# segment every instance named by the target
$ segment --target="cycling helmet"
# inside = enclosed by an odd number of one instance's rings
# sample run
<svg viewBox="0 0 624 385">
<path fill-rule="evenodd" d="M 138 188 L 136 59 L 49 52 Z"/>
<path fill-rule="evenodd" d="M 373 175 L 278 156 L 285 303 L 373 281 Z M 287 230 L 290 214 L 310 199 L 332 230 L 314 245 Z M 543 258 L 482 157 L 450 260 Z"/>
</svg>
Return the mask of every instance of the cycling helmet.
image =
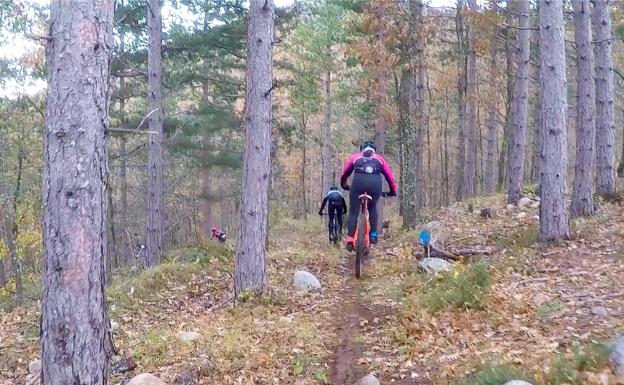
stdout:
<svg viewBox="0 0 624 385">
<path fill-rule="evenodd" d="M 365 157 L 369 157 L 373 155 L 374 154 L 376 150 L 376 146 L 374 142 L 372 141 L 366 141 L 360 145 L 360 150 L 363 154 Z"/>
<path fill-rule="evenodd" d="M 213 234 L 215 232 L 217 232 L 217 228 L 215 227 L 213 227 L 212 230 Z"/>
</svg>

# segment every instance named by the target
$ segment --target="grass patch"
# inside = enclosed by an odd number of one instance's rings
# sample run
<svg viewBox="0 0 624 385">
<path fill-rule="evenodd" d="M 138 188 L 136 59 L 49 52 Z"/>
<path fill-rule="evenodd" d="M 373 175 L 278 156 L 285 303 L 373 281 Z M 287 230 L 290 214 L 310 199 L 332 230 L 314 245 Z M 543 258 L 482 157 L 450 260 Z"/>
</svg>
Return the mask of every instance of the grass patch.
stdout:
<svg viewBox="0 0 624 385">
<path fill-rule="evenodd" d="M 480 309 L 484 307 L 492 280 L 491 273 L 487 264 L 483 263 L 477 263 L 469 266 L 464 270 L 458 270 L 444 274 L 438 277 L 428 280 L 425 286 L 424 295 L 419 297 L 422 305 L 434 311 L 449 307 L 453 307 L 461 309 Z"/>
<path fill-rule="evenodd" d="M 588 371 L 594 371 L 602 369 L 609 366 L 609 359 L 612 349 L 610 344 L 599 342 L 594 342 L 584 345 L 577 344 L 573 346 L 572 357 L 561 354 L 557 354 L 552 361 L 552 367 L 546 376 L 548 385 L 562 385 L 566 384 L 575 385 L 583 385 L 583 379 L 582 373 Z"/>
<path fill-rule="evenodd" d="M 490 362 L 484 365 L 475 373 L 468 376 L 458 383 L 460 385 L 502 385 L 511 380 L 522 380 L 530 383 L 534 383 L 532 376 L 521 370 L 512 366 Z"/>
<path fill-rule="evenodd" d="M 136 340 L 131 342 L 133 359 L 143 367 L 148 367 L 159 366 L 163 364 L 168 355 L 168 347 L 172 345 L 174 336 L 169 335 L 166 330 L 151 330 L 137 336 Z"/>
<path fill-rule="evenodd" d="M 502 248 L 510 249 L 512 253 L 520 249 L 529 248 L 539 242 L 539 230 L 537 225 L 533 224 L 524 228 L 520 228 L 517 230 L 500 236 L 494 235 L 492 240 L 496 245 L 497 247 Z"/>
</svg>

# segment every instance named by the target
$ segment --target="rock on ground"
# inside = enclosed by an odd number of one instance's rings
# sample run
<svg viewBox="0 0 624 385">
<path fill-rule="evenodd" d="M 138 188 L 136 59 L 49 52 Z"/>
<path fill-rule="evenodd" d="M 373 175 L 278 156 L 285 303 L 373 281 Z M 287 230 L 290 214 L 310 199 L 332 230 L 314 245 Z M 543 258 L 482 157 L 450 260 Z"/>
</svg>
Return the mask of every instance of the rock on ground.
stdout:
<svg viewBox="0 0 624 385">
<path fill-rule="evenodd" d="M 164 382 L 157 377 L 149 373 L 142 373 L 132 378 L 127 384 L 128 385 L 166 385 Z"/>
<path fill-rule="evenodd" d="M 201 336 L 199 333 L 195 332 L 180 332 L 178 335 L 178 339 L 183 342 L 191 342 L 200 338 Z"/>
<path fill-rule="evenodd" d="M 453 270 L 453 265 L 445 260 L 440 258 L 435 258 L 424 258 L 419 261 L 419 268 L 424 271 L 430 273 L 434 273 L 447 272 Z"/>
<path fill-rule="evenodd" d="M 616 340 L 614 344 L 613 350 L 610 356 L 611 365 L 614 373 L 619 376 L 624 376 L 624 336 L 619 336 Z"/>
<path fill-rule="evenodd" d="M 526 197 L 523 197 L 518 200 L 517 205 L 519 208 L 524 209 L 528 207 L 532 204 L 532 200 L 530 198 Z"/>
<path fill-rule="evenodd" d="M 355 385 L 380 385 L 380 381 L 372 374 L 368 374 L 368 375 L 360 379 Z"/>
<path fill-rule="evenodd" d="M 521 380 L 512 380 L 507 382 L 503 385 L 532 385 L 531 383 Z"/>
<path fill-rule="evenodd" d="M 596 306 L 591 309 L 591 313 L 601 318 L 605 318 L 608 317 L 608 311 L 605 307 L 601 306 Z"/>
<path fill-rule="evenodd" d="M 39 375 L 42 369 L 42 363 L 40 359 L 35 359 L 29 363 L 29 373 L 32 375 Z"/>
<path fill-rule="evenodd" d="M 321 284 L 317 278 L 312 274 L 306 271 L 297 271 L 294 276 L 293 284 L 297 289 L 309 291 L 315 290 L 319 290 L 322 288 Z"/>
</svg>

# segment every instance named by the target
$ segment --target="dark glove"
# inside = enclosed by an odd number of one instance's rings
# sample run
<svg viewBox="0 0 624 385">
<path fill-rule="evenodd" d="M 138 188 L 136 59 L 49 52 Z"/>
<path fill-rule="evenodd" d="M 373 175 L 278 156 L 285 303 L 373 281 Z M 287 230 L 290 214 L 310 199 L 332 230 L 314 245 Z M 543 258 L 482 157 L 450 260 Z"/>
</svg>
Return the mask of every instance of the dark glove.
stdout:
<svg viewBox="0 0 624 385">
<path fill-rule="evenodd" d="M 394 191 L 391 191 L 387 193 L 387 196 L 390 197 L 396 197 L 397 195 L 398 194 Z"/>
<path fill-rule="evenodd" d="M 319 211 L 318 214 L 320 216 L 324 215 L 323 214 L 322 211 Z"/>
<path fill-rule="evenodd" d="M 347 190 L 346 191 L 350 190 L 350 186 L 347 184 L 346 184 L 342 186 L 343 190 Z"/>
</svg>

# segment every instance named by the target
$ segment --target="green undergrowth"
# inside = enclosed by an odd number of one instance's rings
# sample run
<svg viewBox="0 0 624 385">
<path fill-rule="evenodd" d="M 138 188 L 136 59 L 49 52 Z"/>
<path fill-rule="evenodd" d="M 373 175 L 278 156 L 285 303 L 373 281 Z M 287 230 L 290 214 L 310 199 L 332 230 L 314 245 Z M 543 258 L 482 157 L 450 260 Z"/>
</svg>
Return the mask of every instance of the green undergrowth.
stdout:
<svg viewBox="0 0 624 385">
<path fill-rule="evenodd" d="M 539 373 L 531 373 L 515 366 L 493 362 L 488 362 L 483 365 L 474 373 L 469 375 L 457 382 L 458 385 L 502 385 L 511 380 L 521 380 L 538 385 L 584 385 L 583 372 L 599 371 L 609 366 L 609 358 L 612 348 L 610 344 L 599 342 L 592 342 L 587 344 L 574 344 L 569 353 L 556 353 L 547 358 Z"/>
<path fill-rule="evenodd" d="M 487 295 L 489 291 L 492 280 L 492 275 L 489 266 L 482 262 L 470 265 L 465 269 L 458 269 L 452 272 L 446 273 L 434 278 L 427 280 L 424 286 L 424 295 L 420 296 L 418 300 L 425 307 L 431 310 L 436 311 L 451 307 L 461 309 L 480 309 L 484 307 L 487 301 Z"/>
<path fill-rule="evenodd" d="M 525 372 L 521 369 L 510 365 L 488 362 L 481 367 L 474 373 L 466 377 L 456 384 L 461 385 L 502 385 L 511 380 L 522 380 L 530 383 L 534 383 L 534 380 L 530 374 Z"/>
<path fill-rule="evenodd" d="M 415 273 L 406 278 L 401 286 L 405 300 L 403 311 L 407 314 L 412 314 L 417 308 L 433 312 L 449 309 L 467 310 L 472 309 L 483 309 L 487 303 L 489 291 L 493 278 L 493 274 L 491 266 L 484 262 L 478 262 L 469 265 L 455 264 L 455 270 L 451 272 L 433 275 Z"/>
<path fill-rule="evenodd" d="M 169 290 L 179 285 L 189 282 L 193 276 L 206 269 L 211 262 L 227 262 L 233 258 L 233 251 L 225 245 L 215 242 L 211 242 L 175 251 L 161 264 L 141 271 L 135 275 L 117 276 L 113 278 L 113 284 L 107 288 L 107 296 L 110 302 L 118 307 L 131 307 L 138 301 L 149 301 L 154 299 L 165 290 Z"/>
</svg>

